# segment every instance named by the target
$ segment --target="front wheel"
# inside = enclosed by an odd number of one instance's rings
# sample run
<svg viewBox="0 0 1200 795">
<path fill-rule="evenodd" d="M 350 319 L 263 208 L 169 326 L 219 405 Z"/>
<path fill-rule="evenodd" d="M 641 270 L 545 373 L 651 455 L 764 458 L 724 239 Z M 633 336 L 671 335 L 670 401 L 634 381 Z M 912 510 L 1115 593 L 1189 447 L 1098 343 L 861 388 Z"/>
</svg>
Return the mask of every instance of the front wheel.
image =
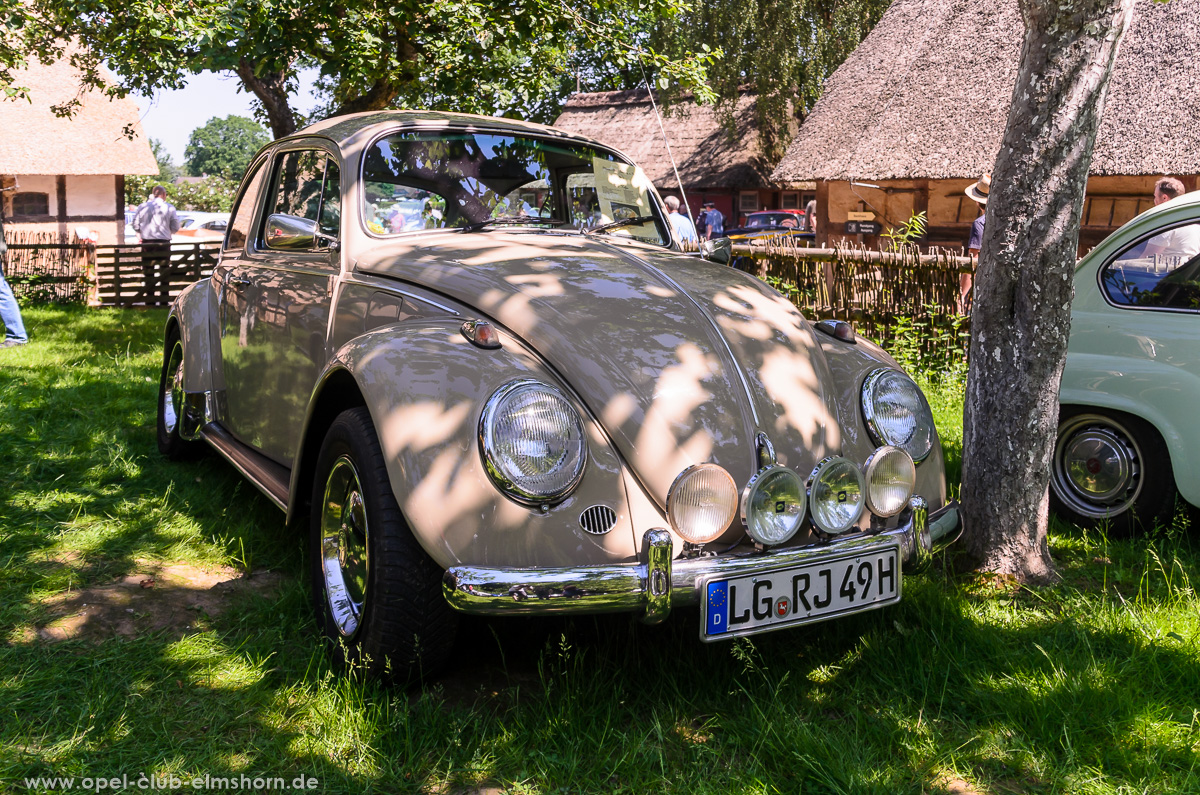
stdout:
<svg viewBox="0 0 1200 795">
<path fill-rule="evenodd" d="M 424 552 L 411 533 L 394 498 L 381 449 L 368 410 L 359 408 L 342 412 L 329 428 L 318 457 L 314 482 L 310 536 L 310 571 L 314 609 L 325 637 L 332 642 L 336 663 L 345 670 L 401 682 L 437 673 L 449 657 L 455 634 L 456 616 L 442 595 L 440 567 Z"/>
<path fill-rule="evenodd" d="M 1116 412 L 1102 414 L 1089 411 L 1064 409 L 1060 419 L 1052 464 L 1051 483 L 1051 506 L 1057 514 L 1079 525 L 1091 527 L 1107 522 L 1112 536 L 1127 536 L 1139 527 L 1146 529 L 1170 522 L 1173 516 L 1176 492 L 1169 454 L 1161 438 L 1152 426 L 1139 418 Z"/>
</svg>

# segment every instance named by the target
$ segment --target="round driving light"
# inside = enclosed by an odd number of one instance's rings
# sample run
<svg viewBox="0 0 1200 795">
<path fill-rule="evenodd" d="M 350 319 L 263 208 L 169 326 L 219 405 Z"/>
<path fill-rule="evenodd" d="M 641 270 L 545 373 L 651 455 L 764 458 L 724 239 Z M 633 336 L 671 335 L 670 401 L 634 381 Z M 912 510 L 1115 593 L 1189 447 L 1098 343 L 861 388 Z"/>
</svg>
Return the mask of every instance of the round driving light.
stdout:
<svg viewBox="0 0 1200 795">
<path fill-rule="evenodd" d="M 668 492 L 667 503 L 668 519 L 673 529 L 686 540 L 692 543 L 702 544 L 715 539 L 729 527 L 738 509 L 738 494 L 734 480 L 723 468 L 715 464 L 699 464 L 687 468 L 678 476 Z"/>
<path fill-rule="evenodd" d="M 557 389 L 537 381 L 519 380 L 501 387 L 487 401 L 480 422 L 480 442 L 488 474 L 500 489 L 518 501 L 530 504 L 544 503 L 564 498 L 581 480 L 586 459 L 586 444 L 581 416 Z"/>
<path fill-rule="evenodd" d="M 843 457 L 831 457 L 820 462 L 812 473 L 809 489 L 809 508 L 813 521 L 820 530 L 830 534 L 840 534 L 852 528 L 861 515 L 864 507 L 864 485 L 862 473 L 854 463 Z"/>
<path fill-rule="evenodd" d="M 893 445 L 905 451 L 917 462 L 922 461 L 931 451 L 934 433 L 934 426 L 931 412 L 919 387 L 904 373 L 891 369 L 877 369 L 864 380 L 862 391 L 862 408 L 869 433 L 877 445 Z"/>
<path fill-rule="evenodd" d="M 867 483 L 866 500 L 867 507 L 875 514 L 882 517 L 890 517 L 900 512 L 905 507 L 915 488 L 916 468 L 910 455 L 897 447 L 885 446 L 877 449 L 868 459 L 865 466 L 865 478 Z"/>
<path fill-rule="evenodd" d="M 786 467 L 776 465 L 762 469 L 751 478 L 742 495 L 742 519 L 748 533 L 754 540 L 766 545 L 779 545 L 790 539 L 800 527 L 805 513 L 806 497 L 804 485 L 799 476 L 792 470 Z"/>
</svg>

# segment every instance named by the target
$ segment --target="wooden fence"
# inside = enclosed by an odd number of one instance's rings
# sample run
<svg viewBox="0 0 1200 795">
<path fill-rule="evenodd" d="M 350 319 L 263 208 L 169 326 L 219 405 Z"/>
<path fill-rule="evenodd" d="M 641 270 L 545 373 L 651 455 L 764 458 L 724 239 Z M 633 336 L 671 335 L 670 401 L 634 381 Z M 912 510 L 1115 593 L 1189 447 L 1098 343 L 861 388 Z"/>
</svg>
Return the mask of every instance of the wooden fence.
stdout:
<svg viewBox="0 0 1200 795">
<path fill-rule="evenodd" d="M 965 358 L 969 329 L 969 294 L 962 296 L 962 277 L 974 273 L 973 259 L 941 250 L 925 254 L 913 247 L 884 252 L 857 247 L 807 248 L 782 239 L 771 243 L 735 246 L 733 266 L 762 278 L 794 302 L 811 319 L 835 318 L 850 321 L 858 332 L 895 350 L 908 348 L 913 361 L 936 366 Z"/>
<path fill-rule="evenodd" d="M 91 273 L 94 262 L 94 251 L 92 245 L 73 237 L 53 232 L 19 232 L 6 232 L 7 252 L 5 256 L 4 273 L 16 296 L 28 303 L 84 303 L 88 301 Z"/>
<path fill-rule="evenodd" d="M 151 244 L 97 246 L 94 290 L 91 303 L 103 306 L 166 306 L 187 286 L 210 275 L 216 263 L 221 240 L 195 243 L 173 244 L 168 247 Z"/>
</svg>

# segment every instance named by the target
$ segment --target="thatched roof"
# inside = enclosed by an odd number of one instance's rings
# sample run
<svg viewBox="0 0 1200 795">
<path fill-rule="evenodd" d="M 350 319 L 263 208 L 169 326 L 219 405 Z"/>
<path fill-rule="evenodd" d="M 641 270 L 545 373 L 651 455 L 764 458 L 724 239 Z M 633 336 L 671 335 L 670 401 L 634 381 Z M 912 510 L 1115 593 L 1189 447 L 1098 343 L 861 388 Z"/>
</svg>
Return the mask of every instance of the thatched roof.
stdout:
<svg viewBox="0 0 1200 795">
<path fill-rule="evenodd" d="M 56 117 L 50 107 L 72 100 L 79 90 L 79 75 L 65 60 L 46 65 L 34 62 L 28 70 L 14 73 L 15 84 L 28 87 L 31 102 L 23 99 L 0 101 L 0 173 L 23 175 L 149 175 L 158 173 L 158 166 L 139 122 L 138 108 L 130 98 L 110 101 L 100 93 L 92 91 L 80 96 L 81 106 L 71 119 Z M 135 130 L 136 136 L 131 140 L 123 134 L 127 124 Z"/>
<path fill-rule="evenodd" d="M 683 183 L 690 190 L 769 187 L 772 164 L 761 157 L 757 143 L 754 95 L 742 94 L 733 110 L 735 133 L 732 139 L 722 124 L 716 108 L 685 100 L 673 103 L 663 122 Z M 661 131 L 646 89 L 574 94 L 553 126 L 570 132 L 585 135 L 628 154 L 643 169 L 658 188 L 673 189 L 676 183 Z"/>
<path fill-rule="evenodd" d="M 772 177 L 783 183 L 819 179 L 975 178 L 992 168 L 999 149 L 1015 82 L 1024 29 L 1015 0 L 895 0 L 874 30 L 828 80 L 824 92 Z M 1090 170 L 1095 175 L 1197 174 L 1200 168 L 1200 51 L 1200 0 L 1174 0 L 1166 4 L 1137 0 L 1133 20 L 1118 53 Z"/>
</svg>

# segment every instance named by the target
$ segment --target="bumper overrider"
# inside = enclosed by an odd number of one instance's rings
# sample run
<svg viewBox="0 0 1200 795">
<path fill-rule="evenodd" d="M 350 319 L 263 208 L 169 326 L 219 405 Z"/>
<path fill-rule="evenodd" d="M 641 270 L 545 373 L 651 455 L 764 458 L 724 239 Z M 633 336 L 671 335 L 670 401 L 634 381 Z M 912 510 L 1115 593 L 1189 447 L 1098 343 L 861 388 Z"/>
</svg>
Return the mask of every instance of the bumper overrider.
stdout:
<svg viewBox="0 0 1200 795">
<path fill-rule="evenodd" d="M 477 614 L 528 614 L 642 612 L 645 623 L 657 623 L 666 618 L 672 607 L 700 604 L 700 584 L 715 577 L 732 578 L 768 570 L 819 563 L 823 560 L 897 545 L 906 570 L 926 563 L 933 553 L 956 540 L 961 529 L 957 502 L 951 501 L 931 515 L 922 496 L 913 496 L 895 528 L 820 545 L 673 560 L 671 535 L 664 528 L 645 531 L 640 562 L 597 566 L 523 569 L 454 566 L 444 574 L 443 592 L 450 605 L 459 611 Z"/>
</svg>

